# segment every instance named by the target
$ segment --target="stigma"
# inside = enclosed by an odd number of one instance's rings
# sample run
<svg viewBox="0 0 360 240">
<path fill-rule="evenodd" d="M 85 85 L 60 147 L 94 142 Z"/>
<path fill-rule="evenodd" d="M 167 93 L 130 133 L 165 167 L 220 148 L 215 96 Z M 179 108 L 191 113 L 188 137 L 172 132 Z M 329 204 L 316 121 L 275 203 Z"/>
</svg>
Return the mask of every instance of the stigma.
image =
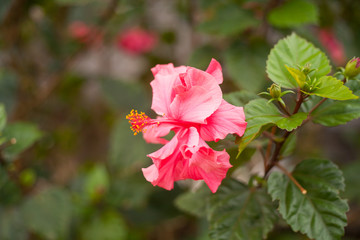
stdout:
<svg viewBox="0 0 360 240">
<path fill-rule="evenodd" d="M 130 128 L 134 133 L 134 135 L 136 135 L 141 132 L 145 132 L 145 127 L 154 123 L 151 122 L 153 122 L 151 118 L 150 118 L 143 112 L 138 113 L 138 111 L 133 109 L 126 117 L 126 119 L 128 119 L 130 124 L 131 124 Z"/>
</svg>

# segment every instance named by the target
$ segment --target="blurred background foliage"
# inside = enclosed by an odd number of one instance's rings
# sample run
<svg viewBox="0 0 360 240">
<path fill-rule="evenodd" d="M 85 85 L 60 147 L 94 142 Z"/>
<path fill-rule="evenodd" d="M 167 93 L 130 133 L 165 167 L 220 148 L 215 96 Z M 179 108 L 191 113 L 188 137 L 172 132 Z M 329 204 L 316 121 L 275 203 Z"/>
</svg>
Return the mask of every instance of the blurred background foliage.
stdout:
<svg viewBox="0 0 360 240">
<path fill-rule="evenodd" d="M 0 0 L 0 121 L 0 239 L 22 240 L 49 239 L 113 240 L 111 239 L 208 240 L 206 219 L 203 215 L 205 204 L 187 209 L 193 198 L 207 193 L 205 189 L 192 195 L 192 190 L 201 187 L 199 183 L 184 181 L 176 185 L 174 190 L 168 191 L 153 186 L 142 177 L 141 169 L 150 165 L 151 161 L 145 156 L 160 147 L 146 144 L 140 135 L 134 137 L 124 116 L 133 108 L 151 114 L 151 89 L 149 83 L 152 79 L 150 68 L 158 64 L 171 62 L 177 65 L 189 65 L 204 69 L 213 57 L 222 63 L 225 80 L 222 86 L 226 99 L 237 105 L 243 105 L 271 85 L 265 74 L 265 63 L 271 47 L 281 38 L 293 32 L 303 36 L 328 54 L 334 67 L 344 66 L 349 58 L 360 55 L 360 2 L 348 0 L 253 0 L 102 0 Z M 360 239 L 360 189 L 357 185 L 360 180 L 359 138 L 360 121 L 353 121 L 345 126 L 326 128 L 315 125 L 308 126 L 300 132 L 294 156 L 289 162 L 309 157 L 325 156 L 338 164 L 344 171 L 347 186 L 345 195 L 351 206 L 348 216 L 349 222 L 344 239 Z M 236 161 L 236 147 L 231 143 L 234 139 L 230 137 L 213 147 L 221 149 L 227 147 L 234 167 L 229 171 L 244 180 L 258 170 L 254 148 L 247 148 Z M 278 224 L 268 239 L 307 239 L 302 235 L 294 233 L 285 225 Z"/>
</svg>

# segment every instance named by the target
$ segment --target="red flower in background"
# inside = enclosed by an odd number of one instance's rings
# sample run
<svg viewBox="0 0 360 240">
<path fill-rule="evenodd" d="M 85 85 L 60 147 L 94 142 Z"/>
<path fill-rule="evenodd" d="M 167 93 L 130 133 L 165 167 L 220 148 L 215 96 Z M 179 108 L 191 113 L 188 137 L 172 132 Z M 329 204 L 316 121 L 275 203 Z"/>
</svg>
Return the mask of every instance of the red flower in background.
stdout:
<svg viewBox="0 0 360 240">
<path fill-rule="evenodd" d="M 70 23 L 69 30 L 69 32 L 71 36 L 71 37 L 84 44 L 96 45 L 100 45 L 102 42 L 102 35 L 99 30 L 94 27 L 88 25 L 83 22 L 77 21 Z"/>
<path fill-rule="evenodd" d="M 318 38 L 321 43 L 329 54 L 331 58 L 336 65 L 340 66 L 345 64 L 346 58 L 343 45 L 342 44 L 336 37 L 335 35 L 331 29 L 319 29 L 317 33 L 318 34 Z"/>
<path fill-rule="evenodd" d="M 152 50 L 156 44 L 157 42 L 157 38 L 155 34 L 149 31 L 144 30 L 139 28 L 134 28 L 125 31 L 118 35 L 117 40 L 117 46 L 122 49 L 129 53 L 137 55 L 138 54 L 146 53 Z"/>
</svg>

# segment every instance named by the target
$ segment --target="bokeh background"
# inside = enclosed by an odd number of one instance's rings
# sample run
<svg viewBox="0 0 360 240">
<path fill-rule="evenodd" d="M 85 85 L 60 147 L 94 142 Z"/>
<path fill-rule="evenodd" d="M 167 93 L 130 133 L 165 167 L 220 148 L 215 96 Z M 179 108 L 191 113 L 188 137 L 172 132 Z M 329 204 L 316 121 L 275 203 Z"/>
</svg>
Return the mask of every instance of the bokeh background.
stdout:
<svg viewBox="0 0 360 240">
<path fill-rule="evenodd" d="M 172 63 L 176 65 L 189 65 L 205 70 L 212 57 L 222 64 L 225 81 L 222 86 L 224 94 L 239 91 L 252 95 L 267 89 L 270 84 L 265 72 L 266 60 L 270 50 L 278 40 L 294 32 L 307 39 L 327 53 L 335 69 L 345 65 L 350 58 L 360 55 L 360 1 L 344 0 L 268 0 L 225 0 L 221 1 L 211 0 L 0 0 L 0 101 L 6 108 L 7 120 L 0 118 L 0 152 L 0 239 L 23 240 L 53 239 L 108 240 L 128 239 L 133 240 L 208 240 L 206 219 L 196 217 L 197 213 L 182 211 L 181 202 L 186 200 L 186 193 L 202 184 L 189 181 L 179 182 L 171 192 L 153 186 L 142 177 L 141 168 L 149 166 L 152 161 L 145 156 L 161 146 L 146 144 L 140 135 L 133 136 L 125 117 L 133 108 L 152 116 L 150 82 L 153 78 L 150 69 L 157 64 Z M 299 132 L 294 161 L 310 156 L 331 159 L 344 171 L 347 187 L 343 196 L 349 200 L 348 225 L 344 239 L 360 239 L 360 136 L 360 121 L 353 121 L 344 126 L 329 128 L 309 124 Z M 238 177 L 245 180 L 252 173 L 258 171 L 256 155 L 250 160 L 246 153 L 240 160 L 232 159 Z M 308 239 L 280 223 L 270 235 L 268 239 Z M 247 102 L 238 98 L 238 104 L 243 106 Z"/>
</svg>

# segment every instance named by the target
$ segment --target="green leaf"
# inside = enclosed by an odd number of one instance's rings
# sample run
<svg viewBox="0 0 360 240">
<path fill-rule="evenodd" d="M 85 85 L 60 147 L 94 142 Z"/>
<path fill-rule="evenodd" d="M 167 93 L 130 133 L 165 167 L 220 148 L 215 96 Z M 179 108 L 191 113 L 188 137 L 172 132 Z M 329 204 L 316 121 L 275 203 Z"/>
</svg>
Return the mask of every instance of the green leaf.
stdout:
<svg viewBox="0 0 360 240">
<path fill-rule="evenodd" d="M 195 216 L 200 217 L 206 216 L 207 199 L 211 194 L 210 190 L 206 187 L 200 187 L 200 188 L 193 192 L 187 192 L 180 195 L 175 199 L 175 203 L 176 207 L 183 211 L 191 214 Z"/>
<path fill-rule="evenodd" d="M 319 83 L 318 88 L 311 92 L 304 92 L 309 95 L 314 95 L 326 98 L 337 100 L 343 100 L 358 99 L 358 96 L 354 95 L 352 91 L 346 86 L 344 85 L 342 81 L 335 78 L 331 76 L 324 76 L 317 80 Z"/>
<path fill-rule="evenodd" d="M 268 191 L 273 200 L 279 200 L 279 210 L 283 218 L 291 227 L 295 231 L 299 231 L 305 234 L 312 239 L 322 240 L 339 239 L 344 233 L 344 228 L 347 223 L 346 213 L 348 210 L 347 202 L 339 197 L 339 191 L 344 189 L 344 179 L 341 172 L 336 165 L 329 161 L 323 160 L 310 159 L 304 161 L 297 165 L 292 174 L 295 179 L 299 182 L 301 186 L 307 190 L 307 194 L 302 194 L 298 187 L 286 176 L 278 172 L 273 172 L 270 176 L 268 182 Z"/>
<path fill-rule="evenodd" d="M 294 79 L 295 79 L 298 85 L 298 86 L 302 88 L 304 85 L 306 81 L 306 75 L 301 71 L 295 68 L 290 67 L 286 66 L 285 66 L 286 68 Z"/>
<path fill-rule="evenodd" d="M 101 84 L 102 89 L 104 96 L 107 101 L 109 106 L 117 110 L 122 110 L 129 113 L 131 109 L 147 109 L 151 106 L 148 99 L 147 93 L 143 87 L 137 83 L 130 83 L 122 82 L 118 80 L 106 79 L 102 79 Z"/>
<path fill-rule="evenodd" d="M 15 137 L 16 143 L 4 149 L 3 154 L 5 158 L 11 160 L 32 145 L 35 141 L 39 140 L 42 136 L 42 132 L 38 128 L 37 126 L 31 123 L 25 122 L 15 122 L 17 123 L 8 124 L 5 128 L 3 132 L 4 137 L 9 140 Z"/>
<path fill-rule="evenodd" d="M 311 43 L 293 33 L 289 36 L 279 41 L 275 46 L 270 52 L 267 62 L 266 71 L 270 79 L 282 87 L 287 88 L 297 88 L 298 85 L 285 66 L 286 65 L 294 68 L 298 66 L 298 65 L 303 66 L 308 63 L 310 63 L 312 68 L 317 70 L 308 74 L 312 78 L 319 78 L 327 74 L 331 71 L 331 67 L 328 59 L 324 53 L 318 49 L 314 47 Z"/>
<path fill-rule="evenodd" d="M 248 90 L 252 92 L 257 92 L 261 90 L 264 86 L 266 82 L 266 78 L 265 74 L 263 70 L 266 66 L 266 62 L 265 60 L 269 50 L 265 45 L 255 46 L 250 46 L 243 44 L 236 44 L 229 48 L 225 53 L 225 68 L 237 86 L 242 89 Z"/>
<path fill-rule="evenodd" d="M 301 125 L 303 121 L 307 118 L 308 114 L 303 112 L 299 112 L 289 117 L 285 117 L 280 120 L 276 122 L 276 124 L 279 128 L 284 129 L 288 131 L 291 131 L 295 129 Z"/>
<path fill-rule="evenodd" d="M 101 216 L 97 216 L 89 223 L 81 229 L 81 233 L 82 237 L 81 239 L 92 240 L 97 240 L 101 239 L 106 240 L 112 240 L 127 239 L 127 228 L 125 223 L 118 213 L 114 212 L 107 212 Z"/>
<path fill-rule="evenodd" d="M 1 132 L 2 132 L 6 124 L 7 118 L 5 108 L 3 104 L 0 104 L 0 135 L 1 137 Z"/>
<path fill-rule="evenodd" d="M 296 136 L 296 132 L 291 134 L 290 134 L 288 138 L 285 141 L 285 142 L 280 151 L 280 155 L 284 157 L 291 155 L 294 151 L 296 147 L 296 142 L 297 138 Z"/>
<path fill-rule="evenodd" d="M 263 126 L 264 127 L 270 124 L 274 124 L 284 118 L 280 114 L 278 110 L 272 103 L 268 103 L 266 99 L 257 99 L 250 101 L 246 106 L 245 104 L 244 108 L 247 124 L 247 126 L 244 134 L 241 138 L 241 141 L 239 145 L 239 153 L 241 153 L 249 143 L 257 137 L 264 130 Z"/>
<path fill-rule="evenodd" d="M 315 123 L 321 124 L 325 126 L 335 126 L 343 124 L 360 117 L 360 100 L 337 101 L 327 100 L 314 111 L 311 113 L 312 121 Z"/>
<path fill-rule="evenodd" d="M 5 240 L 24 240 L 28 239 L 28 234 L 21 214 L 18 209 L 13 208 L 1 209 L 0 207 L 0 239 Z"/>
<path fill-rule="evenodd" d="M 109 178 L 108 173 L 104 165 L 100 164 L 93 166 L 87 174 L 85 180 L 84 190 L 86 195 L 86 197 L 90 198 L 92 200 L 96 200 L 102 197 L 107 191 L 109 187 L 109 182 L 110 182 Z"/>
<path fill-rule="evenodd" d="M 241 153 L 247 145 L 257 137 L 267 127 L 272 124 L 276 125 L 280 128 L 288 131 L 292 131 L 301 125 L 303 121 L 307 118 L 307 113 L 300 112 L 288 117 L 281 115 L 277 108 L 272 103 L 268 103 L 265 99 L 256 99 L 249 102 L 245 107 L 245 112 L 246 120 L 248 124 L 245 132 L 241 139 L 239 146 L 239 152 Z"/>
<path fill-rule="evenodd" d="M 346 187 L 344 195 L 347 198 L 349 198 L 349 201 L 357 201 L 357 203 L 360 203 L 360 190 L 359 185 L 355 184 L 360 182 L 360 173 L 359 175 L 360 169 L 360 161 L 356 160 L 344 166 L 343 171 L 345 179 Z"/>
<path fill-rule="evenodd" d="M 254 18 L 251 13 L 233 4 L 228 4 L 223 6 L 218 7 L 212 17 L 206 21 L 201 23 L 198 27 L 198 30 L 211 34 L 223 36 L 235 35 L 241 33 L 246 29 L 252 27 L 256 27 L 260 22 Z"/>
<path fill-rule="evenodd" d="M 59 239 L 66 234 L 70 226 L 71 214 L 72 211 L 70 197 L 68 193 L 61 189 L 55 188 L 50 188 L 40 192 L 33 196 L 27 199 L 22 207 L 22 212 L 26 226 L 31 230 L 43 236 L 47 239 Z"/>
<path fill-rule="evenodd" d="M 205 70 L 208 66 L 212 59 L 213 58 L 217 58 L 218 53 L 214 47 L 207 45 L 196 49 L 192 52 L 191 56 L 187 64 L 189 66 L 191 66 L 196 68 Z"/>
<path fill-rule="evenodd" d="M 158 146 L 154 144 L 149 144 L 145 142 L 141 134 L 134 136 L 132 131 L 130 129 L 130 125 L 124 116 L 123 118 L 118 120 L 115 124 L 110 138 L 109 161 L 110 166 L 122 171 L 126 174 L 139 171 L 139 166 L 143 166 L 145 167 L 148 160 L 146 155 L 150 153 L 155 150 Z"/>
<path fill-rule="evenodd" d="M 271 10 L 268 16 L 268 21 L 273 25 L 277 27 L 292 27 L 297 26 L 302 24 L 306 24 L 317 23 L 318 19 L 318 12 L 315 4 L 305 0 L 292 0 L 284 2 L 282 5 Z"/>
<path fill-rule="evenodd" d="M 239 91 L 228 93 L 223 95 L 224 100 L 225 100 L 231 104 L 237 106 L 242 106 L 246 105 L 249 101 L 260 98 L 259 97 L 259 96 L 252 92 L 244 90 L 240 91 Z"/>
<path fill-rule="evenodd" d="M 210 225 L 210 238 L 218 240 L 250 240 L 264 239 L 272 229 L 277 218 L 277 216 L 270 197 L 263 188 L 251 188 L 236 180 L 232 179 L 224 180 L 217 193 L 212 196 L 210 203 L 210 211 L 209 215 Z"/>
</svg>

